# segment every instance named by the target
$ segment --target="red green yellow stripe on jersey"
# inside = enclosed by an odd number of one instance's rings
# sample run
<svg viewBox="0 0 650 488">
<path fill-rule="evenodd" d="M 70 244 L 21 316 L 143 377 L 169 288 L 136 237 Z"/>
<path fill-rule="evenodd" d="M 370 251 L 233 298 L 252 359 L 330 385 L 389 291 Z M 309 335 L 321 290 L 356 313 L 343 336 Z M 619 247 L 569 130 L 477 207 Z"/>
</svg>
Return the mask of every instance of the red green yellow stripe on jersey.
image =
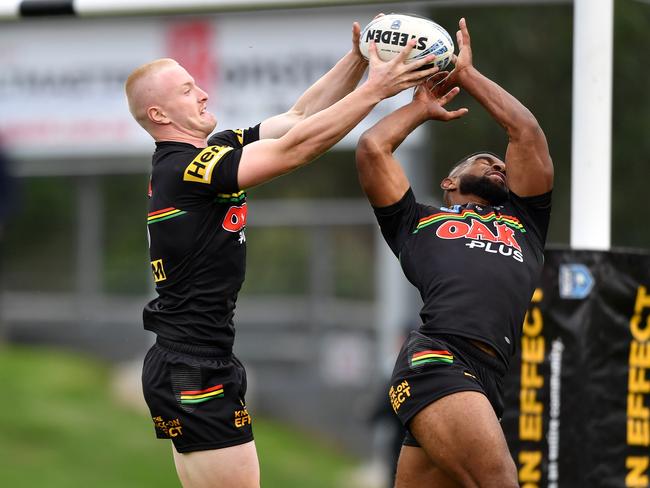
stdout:
<svg viewBox="0 0 650 488">
<path fill-rule="evenodd" d="M 224 391 L 223 384 L 219 384 L 209 388 L 201 390 L 193 390 L 181 391 L 181 404 L 193 404 L 200 403 L 211 400 L 215 398 L 220 398 L 224 396 Z"/>
<path fill-rule="evenodd" d="M 238 191 L 240 192 L 233 193 L 227 194 L 229 193 L 218 193 L 215 201 L 221 203 L 238 203 L 245 199 L 246 195 L 245 191 Z"/>
<path fill-rule="evenodd" d="M 180 216 L 185 214 L 188 212 L 171 207 L 155 211 L 148 214 L 147 224 L 151 224 L 166 220 Z"/>
<path fill-rule="evenodd" d="M 411 356 L 411 359 L 410 363 L 412 367 L 420 366 L 424 364 L 431 363 L 445 363 L 449 364 L 453 363 L 453 354 L 447 350 L 426 350 L 415 353 Z"/>
<path fill-rule="evenodd" d="M 442 212 L 430 215 L 419 220 L 419 222 L 413 233 L 417 233 L 421 229 L 437 222 L 448 220 L 463 220 L 469 217 L 485 222 L 495 221 L 499 223 L 502 223 L 525 234 L 526 231 L 519 219 L 513 216 L 498 214 L 492 212 L 482 215 L 473 210 L 467 209 L 459 213 L 451 212 Z"/>
</svg>

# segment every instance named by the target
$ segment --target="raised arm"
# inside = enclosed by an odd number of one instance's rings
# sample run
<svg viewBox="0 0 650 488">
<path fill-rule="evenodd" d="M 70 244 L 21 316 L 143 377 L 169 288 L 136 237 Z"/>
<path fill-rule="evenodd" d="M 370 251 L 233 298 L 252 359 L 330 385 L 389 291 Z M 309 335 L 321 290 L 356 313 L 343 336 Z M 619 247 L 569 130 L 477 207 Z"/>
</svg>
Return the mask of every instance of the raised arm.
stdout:
<svg viewBox="0 0 650 488">
<path fill-rule="evenodd" d="M 402 53 L 388 62 L 379 60 L 375 44 L 370 46 L 370 69 L 367 81 L 341 100 L 298 123 L 279 139 L 265 139 L 246 145 L 243 150 L 239 166 L 238 177 L 239 187 L 243 189 L 258 185 L 295 169 L 311 161 L 329 149 L 341 139 L 365 117 L 377 103 L 419 83 L 436 72 L 438 68 L 418 69 L 434 60 L 432 56 L 419 61 L 406 64 L 405 59 L 416 43 L 413 39 Z"/>
<path fill-rule="evenodd" d="M 330 70 L 305 91 L 290 110 L 282 114 L 277 115 L 263 121 L 260 127 L 260 137 L 264 139 L 281 137 L 300 121 L 330 106 L 340 100 L 354 90 L 367 68 L 368 62 L 360 53 L 359 46 L 360 26 L 356 21 L 352 27 L 352 49 Z"/>
<path fill-rule="evenodd" d="M 454 69 L 445 83 L 445 87 L 457 84 L 479 102 L 495 120 L 506 130 L 509 141 L 505 157 L 507 182 L 509 189 L 519 196 L 533 196 L 545 193 L 553 188 L 553 166 L 545 135 L 533 114 L 513 96 L 497 84 L 480 73 L 473 65 L 470 38 L 465 19 L 461 19 L 459 23 L 460 29 L 457 33 L 459 52 Z"/>
<path fill-rule="evenodd" d="M 401 165 L 393 153 L 412 131 L 427 120 L 438 120 L 447 121 L 458 118 L 468 112 L 466 108 L 448 111 L 443 107 L 459 93 L 458 87 L 439 97 L 432 92 L 432 87 L 441 73 L 428 82 L 418 87 L 411 102 L 385 117 L 362 135 L 357 146 L 356 161 L 360 183 L 371 204 L 377 207 L 385 207 L 397 202 L 402 198 L 410 185 Z"/>
</svg>

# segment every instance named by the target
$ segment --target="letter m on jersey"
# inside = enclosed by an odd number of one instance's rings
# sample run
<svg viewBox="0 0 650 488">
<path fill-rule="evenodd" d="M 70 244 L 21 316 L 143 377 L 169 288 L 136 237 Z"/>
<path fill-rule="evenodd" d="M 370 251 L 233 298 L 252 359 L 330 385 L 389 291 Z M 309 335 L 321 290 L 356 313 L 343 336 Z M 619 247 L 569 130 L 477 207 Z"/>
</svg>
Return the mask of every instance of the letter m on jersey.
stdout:
<svg viewBox="0 0 650 488">
<path fill-rule="evenodd" d="M 153 276 L 155 282 L 163 281 L 167 279 L 164 269 L 163 264 L 163 260 L 159 259 L 151 262 Z"/>
<path fill-rule="evenodd" d="M 224 155 L 233 150 L 233 147 L 223 146 L 209 146 L 200 152 L 186 168 L 184 173 L 183 180 L 188 181 L 210 184 L 213 170 Z"/>
</svg>

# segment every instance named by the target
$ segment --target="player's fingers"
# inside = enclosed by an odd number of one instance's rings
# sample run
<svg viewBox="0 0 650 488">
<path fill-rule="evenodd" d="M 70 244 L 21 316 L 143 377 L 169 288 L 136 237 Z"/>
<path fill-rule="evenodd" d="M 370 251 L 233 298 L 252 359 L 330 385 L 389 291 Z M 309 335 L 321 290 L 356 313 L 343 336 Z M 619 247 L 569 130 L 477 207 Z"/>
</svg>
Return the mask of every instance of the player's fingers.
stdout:
<svg viewBox="0 0 650 488">
<path fill-rule="evenodd" d="M 451 111 L 447 111 L 446 114 L 445 120 L 451 120 L 459 118 L 463 116 L 468 113 L 469 110 L 466 108 L 462 108 L 457 110 Z"/>
<path fill-rule="evenodd" d="M 415 88 L 413 94 L 414 99 L 416 95 L 416 94 L 423 90 L 427 90 L 426 83 L 424 82 L 420 82 L 419 84 L 415 85 Z"/>
<path fill-rule="evenodd" d="M 385 16 L 385 15 L 383 12 L 378 14 L 372 19 L 374 20 L 383 16 Z"/>
<path fill-rule="evenodd" d="M 443 96 L 453 88 L 453 81 L 450 76 L 446 76 L 446 77 L 438 81 L 434 86 L 432 91 L 434 95 L 439 98 Z"/>
<path fill-rule="evenodd" d="M 449 72 L 445 71 L 440 71 L 435 73 L 431 76 L 426 79 L 426 85 L 430 92 L 431 91 L 432 91 L 435 86 L 441 81 L 445 79 L 449 74 Z"/>
<path fill-rule="evenodd" d="M 470 38 L 469 31 L 467 25 L 467 24 L 465 17 L 461 18 L 459 24 L 463 39 L 464 44 L 469 44 L 470 42 Z"/>
<path fill-rule="evenodd" d="M 459 22 L 459 25 L 460 29 L 463 33 L 468 35 L 469 34 L 467 22 L 465 18 L 463 17 L 462 17 Z"/>
<path fill-rule="evenodd" d="M 425 57 L 414 61 L 408 62 L 408 71 L 412 71 L 416 70 L 425 69 L 429 65 L 433 66 L 433 62 L 435 61 L 435 55 L 430 54 Z"/>
<path fill-rule="evenodd" d="M 417 79 L 423 81 L 439 72 L 440 68 L 437 66 L 431 66 L 430 68 L 417 70 L 412 71 L 406 75 L 407 79 L 412 79 L 410 78 Z"/>
<path fill-rule="evenodd" d="M 429 93 L 431 93 L 434 83 L 432 80 L 432 76 L 423 80 L 418 87 L 419 89 L 420 87 L 425 90 Z"/>
<path fill-rule="evenodd" d="M 398 85 L 398 89 L 400 93 L 401 92 L 410 88 L 416 87 L 416 92 L 418 86 L 421 85 L 421 80 L 406 80 L 408 81 L 404 81 Z"/>
<path fill-rule="evenodd" d="M 424 70 L 422 71 L 417 71 L 404 74 L 401 78 L 401 81 L 409 83 L 419 84 L 426 84 L 426 79 L 430 77 L 436 73 L 427 72 L 431 70 Z M 437 69 L 436 67 L 432 69 Z"/>
<path fill-rule="evenodd" d="M 403 64 L 406 60 L 416 44 L 416 39 L 410 39 L 404 49 L 392 60 L 396 64 Z"/>
<path fill-rule="evenodd" d="M 432 79 L 436 80 L 436 82 L 441 80 L 449 76 L 450 72 L 445 70 L 437 72 L 433 77 L 432 75 Z"/>
<path fill-rule="evenodd" d="M 455 87 L 453 88 L 438 99 L 440 104 L 440 105 L 444 106 L 445 105 L 456 97 L 460 91 L 460 87 Z"/>
<path fill-rule="evenodd" d="M 357 22 L 353 22 L 352 27 L 352 38 L 353 46 L 358 46 L 360 37 L 361 27 L 360 29 L 360 24 Z"/>
<path fill-rule="evenodd" d="M 373 40 L 369 43 L 368 50 L 368 55 L 369 63 L 372 65 L 379 63 L 380 61 L 375 41 Z"/>
<path fill-rule="evenodd" d="M 459 51 L 462 49 L 464 43 L 463 42 L 463 36 L 461 31 L 459 29 L 456 33 L 456 38 Z"/>
<path fill-rule="evenodd" d="M 426 75 L 422 75 L 421 72 L 414 72 L 403 76 L 400 80 L 403 82 L 413 83 L 419 85 L 424 84 L 426 81 L 427 76 Z"/>
</svg>

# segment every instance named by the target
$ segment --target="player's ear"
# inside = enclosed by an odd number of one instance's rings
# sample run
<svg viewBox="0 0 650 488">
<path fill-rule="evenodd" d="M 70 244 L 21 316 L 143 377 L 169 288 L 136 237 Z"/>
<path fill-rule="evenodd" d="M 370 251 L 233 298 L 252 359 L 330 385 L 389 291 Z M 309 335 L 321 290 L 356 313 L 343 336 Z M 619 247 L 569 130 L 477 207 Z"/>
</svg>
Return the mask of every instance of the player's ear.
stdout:
<svg viewBox="0 0 650 488">
<path fill-rule="evenodd" d="M 441 189 L 445 190 L 446 191 L 452 191 L 456 189 L 457 187 L 455 180 L 449 177 L 445 177 L 441 182 L 440 185 Z"/>
<path fill-rule="evenodd" d="M 147 117 L 155 124 L 160 124 L 162 125 L 170 123 L 168 118 L 162 108 L 157 106 L 152 106 L 147 108 Z"/>
</svg>

